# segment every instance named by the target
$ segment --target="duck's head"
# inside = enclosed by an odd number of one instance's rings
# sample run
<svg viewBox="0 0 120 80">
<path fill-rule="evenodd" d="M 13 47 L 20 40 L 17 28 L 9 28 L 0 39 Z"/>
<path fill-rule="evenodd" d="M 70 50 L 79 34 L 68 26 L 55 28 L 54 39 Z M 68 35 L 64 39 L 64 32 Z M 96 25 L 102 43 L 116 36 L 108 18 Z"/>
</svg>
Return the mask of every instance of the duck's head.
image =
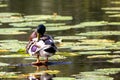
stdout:
<svg viewBox="0 0 120 80">
<path fill-rule="evenodd" d="M 37 28 L 37 33 L 42 36 L 43 36 L 46 31 L 46 27 L 42 24 L 40 24 Z"/>
</svg>

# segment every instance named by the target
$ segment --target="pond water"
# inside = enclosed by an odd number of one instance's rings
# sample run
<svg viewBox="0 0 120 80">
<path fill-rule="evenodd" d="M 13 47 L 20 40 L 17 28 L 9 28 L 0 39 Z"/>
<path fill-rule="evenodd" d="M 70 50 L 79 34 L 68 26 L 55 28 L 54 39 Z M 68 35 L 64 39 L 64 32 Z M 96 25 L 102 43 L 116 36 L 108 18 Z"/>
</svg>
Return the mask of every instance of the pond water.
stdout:
<svg viewBox="0 0 120 80">
<path fill-rule="evenodd" d="M 105 15 L 105 11 L 100 8 L 107 7 L 111 7 L 115 6 L 120 7 L 120 6 L 116 4 L 112 4 L 109 2 L 114 1 L 114 0 L 72 0 L 22 0 L 24 1 L 18 0 L 0 0 L 1 1 L 8 4 L 8 7 L 0 7 L 0 12 L 15 12 L 20 13 L 24 15 L 36 15 L 40 14 L 45 15 L 52 15 L 53 13 L 57 13 L 58 15 L 67 16 L 72 16 L 73 19 L 69 21 L 63 21 L 68 25 L 75 25 L 83 22 L 102 21 L 115 22 L 119 22 L 120 19 L 118 18 L 110 18 L 106 13 Z M 61 61 L 72 62 L 69 64 L 64 64 L 48 65 L 48 69 L 53 70 L 59 70 L 60 72 L 60 73 L 55 75 L 55 76 L 62 77 L 70 77 L 70 76 L 75 74 L 79 74 L 79 72 L 92 71 L 96 69 L 107 68 L 119 68 L 120 66 L 119 64 L 115 64 L 106 62 L 106 59 L 108 58 L 102 59 L 88 59 L 86 54 L 81 56 L 69 57 L 64 60 L 58 60 L 58 62 Z M 90 27 L 73 29 L 62 31 L 48 31 L 47 34 L 49 34 L 55 37 L 56 36 L 73 36 L 78 33 L 96 31 L 119 31 L 120 29 L 119 25 L 105 25 L 105 26 L 98 27 L 100 26 L 94 27 Z M 5 67 L 1 68 L 1 71 L 11 72 L 12 71 L 16 72 L 20 72 L 23 74 L 33 73 L 36 72 L 37 68 L 37 67 L 34 66 L 24 65 L 23 66 L 7 67 Z M 27 30 L 28 34 L 14 35 L 0 35 L 0 40 L 4 40 L 15 39 L 22 41 L 27 41 L 28 39 L 28 37 L 32 31 Z M 17 64 L 22 63 L 26 64 L 34 61 L 32 60 L 28 61 L 22 58 L 0 58 L 0 62 L 8 63 L 13 64 Z M 90 36 L 87 38 L 92 39 L 107 39 L 116 41 L 116 42 L 120 40 L 120 39 L 119 35 L 109 35 L 111 36 L 95 37 Z M 116 79 L 114 80 L 120 80 L 119 76 L 120 76 L 119 74 L 115 74 L 117 75 L 110 75 L 112 76 Z M 1 28 L 12 27 L 8 25 L 8 23 L 4 23 L 1 27 Z M 40 70 L 46 70 L 46 67 L 40 67 L 39 71 Z M 8 80 L 6 79 L 0 79 L 3 80 Z M 23 80 L 28 80 L 26 79 L 20 79 Z M 7 79 L 10 80 L 14 80 L 12 79 Z M 21 80 L 19 79 L 14 79 L 17 80 Z M 116 0 L 116 1 L 120 1 L 118 0 Z"/>
</svg>

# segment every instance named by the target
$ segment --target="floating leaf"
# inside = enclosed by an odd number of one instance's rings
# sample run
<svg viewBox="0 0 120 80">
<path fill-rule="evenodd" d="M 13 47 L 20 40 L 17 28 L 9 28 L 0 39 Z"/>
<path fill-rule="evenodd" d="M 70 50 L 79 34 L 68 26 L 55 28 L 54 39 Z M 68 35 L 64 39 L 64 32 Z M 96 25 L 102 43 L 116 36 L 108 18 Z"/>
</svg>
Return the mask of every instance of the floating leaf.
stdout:
<svg viewBox="0 0 120 80">
<path fill-rule="evenodd" d="M 114 58 L 116 59 L 107 60 L 107 62 L 114 63 L 120 63 L 120 58 Z"/>
<path fill-rule="evenodd" d="M 100 8 L 103 10 L 110 10 L 108 11 L 112 10 L 113 11 L 120 10 L 120 7 L 107 7 L 105 8 Z"/>
<path fill-rule="evenodd" d="M 64 16 L 56 15 L 58 16 L 50 15 L 26 15 L 28 16 L 24 16 L 25 20 L 25 21 L 29 21 L 42 20 L 72 20 L 72 17 L 70 16 Z"/>
<path fill-rule="evenodd" d="M 83 55 L 87 54 L 85 55 L 97 54 L 107 54 L 111 52 L 108 51 L 89 51 L 85 52 L 79 52 L 78 54 Z"/>
<path fill-rule="evenodd" d="M 0 62 L 0 66 L 8 66 L 10 64 Z"/>
<path fill-rule="evenodd" d="M 105 36 L 116 35 L 120 35 L 120 31 L 95 31 L 93 32 L 89 32 L 77 34 L 75 35 L 86 36 Z"/>
<path fill-rule="evenodd" d="M 76 36 L 56 36 L 58 37 L 54 37 L 54 39 L 58 39 L 67 40 L 79 40 L 86 39 L 86 37 Z"/>
<path fill-rule="evenodd" d="M 28 32 L 23 32 L 26 30 L 32 30 L 29 28 L 3 28 L 1 29 L 0 30 L 0 35 L 15 35 L 22 34 L 26 34 Z M 23 30 L 24 30 L 24 31 L 20 31 Z"/>
<path fill-rule="evenodd" d="M 47 31 L 58 31 L 65 30 L 69 30 L 70 28 L 71 27 L 66 27 L 60 26 L 62 27 L 47 27 Z"/>
<path fill-rule="evenodd" d="M 77 80 L 75 78 L 67 77 L 54 77 L 53 80 Z"/>
<path fill-rule="evenodd" d="M 0 72 L 0 78 L 18 78 L 17 72 Z"/>
<path fill-rule="evenodd" d="M 108 55 L 97 55 L 89 56 L 86 58 L 115 58 L 120 57 L 120 55 L 110 55 L 106 54 Z"/>
<path fill-rule="evenodd" d="M 27 26 L 31 27 L 34 27 L 35 25 L 35 27 L 39 25 L 40 24 L 45 24 L 47 22 L 43 21 L 35 22 L 31 21 L 33 22 L 23 22 L 19 23 L 21 22 L 17 23 L 12 23 L 8 24 L 11 26 L 18 27 L 29 27 Z"/>
<path fill-rule="evenodd" d="M 1 40 L 0 42 L 1 44 L 0 49 L 4 50 L 8 50 L 14 52 L 16 52 L 20 49 L 25 49 L 26 42 L 22 41 L 14 40 Z"/>
</svg>

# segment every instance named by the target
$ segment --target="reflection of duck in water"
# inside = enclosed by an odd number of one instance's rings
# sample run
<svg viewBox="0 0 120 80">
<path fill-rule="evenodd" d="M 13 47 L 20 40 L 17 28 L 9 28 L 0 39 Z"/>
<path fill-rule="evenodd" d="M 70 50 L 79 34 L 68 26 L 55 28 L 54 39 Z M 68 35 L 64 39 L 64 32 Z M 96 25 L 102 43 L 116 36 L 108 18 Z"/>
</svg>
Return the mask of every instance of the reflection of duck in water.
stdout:
<svg viewBox="0 0 120 80">
<path fill-rule="evenodd" d="M 47 35 L 44 34 L 46 30 L 46 27 L 43 25 L 39 25 L 37 28 L 30 36 L 28 46 L 27 44 L 26 49 L 27 53 L 28 53 L 33 56 L 37 56 L 37 61 L 34 63 L 32 64 L 37 64 L 41 63 L 39 57 L 41 56 L 42 57 L 46 57 L 45 63 L 46 62 L 48 62 L 48 57 L 52 56 L 53 55 L 54 55 L 57 50 L 57 49 L 51 36 Z"/>
<path fill-rule="evenodd" d="M 36 75 L 38 74 L 34 75 L 31 74 L 28 78 L 30 80 L 53 80 L 51 79 L 56 76 L 54 74 L 52 75 L 47 73 L 44 73 L 40 74 Z"/>
<path fill-rule="evenodd" d="M 32 74 L 29 74 L 28 79 L 31 80 L 52 80 L 53 77 L 57 77 L 56 76 L 55 74 L 48 74 L 53 70 L 49 70 L 47 65 L 41 65 L 37 66 L 39 65 L 34 65 L 35 68 L 36 66 L 36 72 Z M 47 69 L 44 71 L 40 71 L 40 67 L 41 68 L 44 67 Z M 59 72 L 58 70 L 57 74 Z"/>
</svg>

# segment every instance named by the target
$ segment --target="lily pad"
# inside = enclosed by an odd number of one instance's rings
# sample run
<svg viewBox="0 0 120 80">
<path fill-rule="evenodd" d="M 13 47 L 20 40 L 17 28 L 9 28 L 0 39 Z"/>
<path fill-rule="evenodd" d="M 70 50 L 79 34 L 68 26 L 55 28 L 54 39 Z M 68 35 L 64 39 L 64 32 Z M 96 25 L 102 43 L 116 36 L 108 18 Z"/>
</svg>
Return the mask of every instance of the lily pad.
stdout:
<svg viewBox="0 0 120 80">
<path fill-rule="evenodd" d="M 120 25 L 120 22 L 109 22 L 108 25 Z"/>
<path fill-rule="evenodd" d="M 120 11 L 107 11 L 104 13 L 109 14 L 120 14 Z"/>
<path fill-rule="evenodd" d="M 120 55 L 110 55 L 106 54 L 108 55 L 97 55 L 89 56 L 86 58 L 116 58 L 120 57 Z"/>
<path fill-rule="evenodd" d="M 0 35 L 13 35 L 26 34 L 28 32 L 23 32 L 26 30 L 32 30 L 29 28 L 4 28 L 0 29 Z M 24 31 L 22 31 L 22 30 L 23 30 Z"/>
<path fill-rule="evenodd" d="M 21 57 L 29 57 L 29 55 L 27 54 L 23 55 L 19 54 L 11 54 L 9 55 L 0 55 L 0 57 L 4 58 L 8 58 Z"/>
<path fill-rule="evenodd" d="M 18 27 L 29 27 L 27 26 L 31 27 L 34 27 L 35 25 L 35 27 L 39 25 L 40 24 L 45 24 L 47 22 L 43 21 L 35 22 L 31 21 L 33 22 L 26 22 L 16 23 L 12 23 L 8 24 L 11 26 Z"/>
<path fill-rule="evenodd" d="M 55 15 L 57 16 L 51 15 L 26 15 L 28 16 L 24 16 L 26 22 L 27 21 L 32 21 L 45 20 L 72 20 L 72 17 L 70 16 L 65 16 Z"/>
<path fill-rule="evenodd" d="M 88 51 L 86 52 L 79 52 L 78 54 L 82 55 L 86 55 L 97 54 L 109 54 L 111 52 L 107 51 Z"/>
<path fill-rule="evenodd" d="M 4 18 L 0 19 L 1 23 L 5 23 L 18 22 L 23 22 L 24 20 L 24 18 L 20 17 L 13 17 L 9 18 Z"/>
<path fill-rule="evenodd" d="M 69 30 L 70 28 L 71 27 L 66 27 L 61 26 L 57 27 L 47 27 L 47 31 L 56 31 Z"/>
<path fill-rule="evenodd" d="M 10 64 L 0 62 L 0 66 L 8 66 Z"/>
<path fill-rule="evenodd" d="M 54 77 L 53 80 L 77 80 L 75 78 L 67 77 Z"/>
<path fill-rule="evenodd" d="M 112 10 L 113 11 L 120 10 L 120 7 L 107 7 L 105 8 L 100 8 L 103 10 L 108 10 L 108 11 Z"/>
<path fill-rule="evenodd" d="M 0 78 L 18 78 L 17 73 L 18 72 L 0 72 Z"/>
<path fill-rule="evenodd" d="M 7 50 L 12 52 L 16 52 L 20 49 L 24 49 L 26 44 L 27 43 L 23 41 L 13 40 L 1 40 L 0 42 L 1 44 L 0 49 L 3 50 Z"/>
<path fill-rule="evenodd" d="M 120 1 L 111 1 L 111 4 L 120 4 Z"/>
<path fill-rule="evenodd" d="M 85 36 L 105 36 L 116 35 L 120 35 L 120 31 L 95 31 L 93 32 L 89 32 L 76 34 L 76 35 Z"/>
<path fill-rule="evenodd" d="M 86 39 L 86 37 L 76 36 L 56 36 L 58 37 L 54 37 L 54 39 L 58 39 L 67 40 L 79 40 Z"/>
<path fill-rule="evenodd" d="M 107 62 L 114 63 L 120 63 L 120 58 L 114 58 L 116 59 L 107 60 Z"/>
<path fill-rule="evenodd" d="M 9 5 L 5 4 L 0 4 L 0 7 L 7 7 Z"/>
<path fill-rule="evenodd" d="M 8 12 L 9 13 L 5 12 L 1 12 L 0 15 L 1 18 L 10 17 L 16 15 L 20 16 L 22 14 L 18 13 L 14 13 Z"/>
<path fill-rule="evenodd" d="M 115 14 L 113 15 L 109 15 L 109 17 L 120 17 L 120 14 Z"/>
<path fill-rule="evenodd" d="M 79 24 L 72 26 L 70 27 L 73 28 L 79 28 L 92 27 L 99 26 L 103 26 L 107 25 L 108 22 L 106 21 L 94 21 L 92 22 L 83 22 Z"/>
<path fill-rule="evenodd" d="M 79 80 L 93 80 L 91 79 L 100 80 L 113 80 L 114 78 L 108 76 L 111 74 L 115 74 L 119 72 L 120 72 L 120 68 L 106 68 L 102 69 L 97 69 L 93 71 L 85 72 L 80 72 L 80 74 L 76 75 L 73 76 L 77 76 L 75 77 Z"/>
</svg>

